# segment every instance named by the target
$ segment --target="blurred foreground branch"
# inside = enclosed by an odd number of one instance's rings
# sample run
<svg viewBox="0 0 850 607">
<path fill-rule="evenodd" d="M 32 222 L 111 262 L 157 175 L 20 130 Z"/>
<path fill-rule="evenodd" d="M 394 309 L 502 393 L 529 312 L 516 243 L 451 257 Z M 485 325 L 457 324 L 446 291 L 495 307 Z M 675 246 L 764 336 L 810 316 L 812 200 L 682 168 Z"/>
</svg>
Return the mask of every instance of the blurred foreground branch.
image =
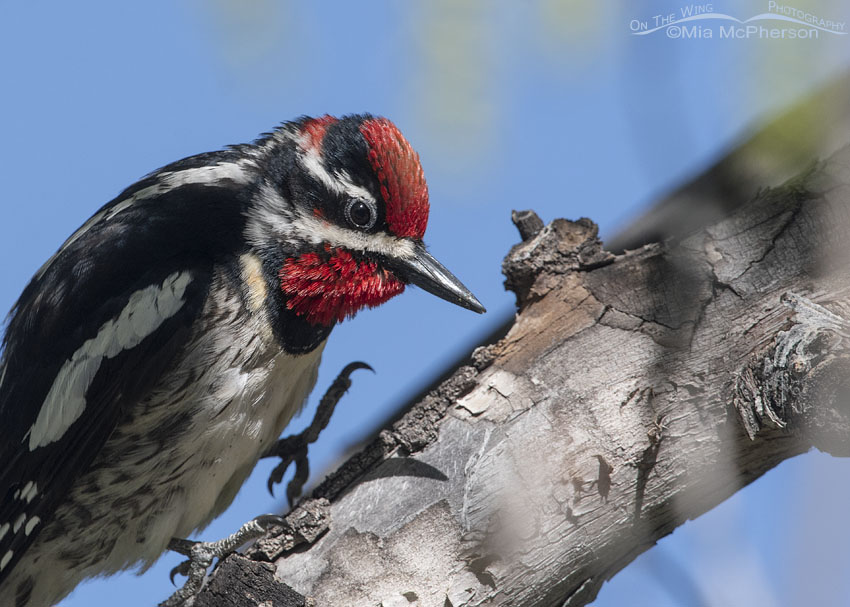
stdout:
<svg viewBox="0 0 850 607">
<path fill-rule="evenodd" d="M 295 525 L 319 498 L 330 500 L 329 528 L 309 549 L 291 552 L 297 530 L 261 542 L 248 556 L 276 563 L 276 576 L 322 607 L 514 605 L 518 606 L 585 605 L 595 597 L 602 583 L 678 525 L 705 512 L 783 460 L 814 447 L 839 456 L 850 456 L 850 411 L 848 407 L 850 302 L 850 145 L 777 188 L 762 190 L 728 217 L 672 245 L 654 244 L 615 257 L 601 248 L 593 222 L 557 220 L 543 229 L 529 213 L 514 217 L 525 239 L 505 259 L 506 284 L 517 294 L 519 313 L 506 338 L 475 351 L 471 360 L 325 481 L 290 517 Z M 223 596 L 203 592 L 196 605 L 258 604 L 296 605 L 264 596 L 277 584 L 269 565 L 246 594 L 253 602 L 215 602 Z M 220 579 L 229 570 L 244 573 L 247 568 L 228 566 L 213 574 L 217 587 L 230 587 Z"/>
<path fill-rule="evenodd" d="M 680 238 L 720 220 L 751 200 L 760 188 L 777 185 L 797 175 L 815 159 L 829 157 L 850 141 L 850 73 L 845 73 L 781 113 L 736 144 L 712 165 L 683 185 L 659 200 L 606 243 L 608 250 L 619 253 L 626 249 L 635 249 L 648 243 Z"/>
</svg>

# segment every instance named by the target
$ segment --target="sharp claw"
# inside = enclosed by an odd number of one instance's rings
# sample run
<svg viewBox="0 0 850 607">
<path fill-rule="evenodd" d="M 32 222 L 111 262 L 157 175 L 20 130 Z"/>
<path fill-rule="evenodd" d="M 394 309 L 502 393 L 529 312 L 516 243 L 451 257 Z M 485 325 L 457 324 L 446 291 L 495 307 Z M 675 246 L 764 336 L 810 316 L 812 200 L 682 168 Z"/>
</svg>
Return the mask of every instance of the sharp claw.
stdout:
<svg viewBox="0 0 850 607">
<path fill-rule="evenodd" d="M 171 583 L 176 586 L 174 579 L 176 575 L 188 576 L 188 568 L 191 562 L 190 560 L 186 560 L 171 569 L 169 576 Z"/>
<path fill-rule="evenodd" d="M 307 450 L 306 447 L 300 452 L 295 460 L 295 473 L 287 487 L 286 493 L 289 506 L 292 508 L 298 498 L 301 494 L 304 485 L 309 478 L 310 470 Z"/>
<path fill-rule="evenodd" d="M 267 482 L 267 488 L 272 497 L 274 497 L 274 485 L 281 483 L 287 469 L 292 462 L 292 459 L 282 458 L 282 460 L 272 471 Z"/>
<path fill-rule="evenodd" d="M 375 372 L 373 368 L 368 364 L 364 362 L 360 361 L 355 361 L 345 366 L 339 375 L 348 378 L 353 371 L 361 369 L 366 369 Z"/>
<path fill-rule="evenodd" d="M 274 486 L 281 483 L 290 464 L 296 462 L 296 474 L 287 487 L 287 498 L 291 507 L 300 494 L 309 474 L 309 464 L 306 460 L 308 444 L 316 441 L 321 431 L 326 427 L 337 403 L 351 385 L 350 374 L 361 369 L 375 371 L 370 365 L 361 361 L 354 361 L 345 366 L 331 385 L 321 400 L 315 416 L 309 427 L 299 434 L 280 439 L 265 452 L 261 457 L 278 457 L 282 460 L 272 471 L 267 481 L 267 489 L 274 498 Z"/>
<path fill-rule="evenodd" d="M 190 559 L 180 564 L 171 570 L 170 577 L 173 584 L 176 574 L 184 574 L 187 578 L 186 583 L 160 605 L 160 607 L 182 607 L 200 591 L 207 571 L 212 564 L 214 559 L 222 559 L 246 542 L 259 537 L 274 525 L 283 524 L 283 518 L 277 515 L 265 514 L 251 520 L 230 536 L 214 542 L 198 542 L 174 538 L 169 543 L 169 549 L 182 553 L 189 546 Z"/>
</svg>

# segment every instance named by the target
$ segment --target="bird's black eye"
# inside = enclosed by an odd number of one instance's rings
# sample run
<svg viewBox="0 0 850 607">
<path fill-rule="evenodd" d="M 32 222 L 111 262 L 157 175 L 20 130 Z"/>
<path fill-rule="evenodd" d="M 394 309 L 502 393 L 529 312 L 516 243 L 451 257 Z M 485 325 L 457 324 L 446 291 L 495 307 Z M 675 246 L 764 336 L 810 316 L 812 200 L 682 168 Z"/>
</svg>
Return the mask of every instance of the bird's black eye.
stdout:
<svg viewBox="0 0 850 607">
<path fill-rule="evenodd" d="M 374 226 L 376 219 L 376 210 L 364 200 L 357 199 L 347 202 L 345 209 L 345 216 L 349 223 L 355 227 L 362 229 L 368 229 Z"/>
</svg>

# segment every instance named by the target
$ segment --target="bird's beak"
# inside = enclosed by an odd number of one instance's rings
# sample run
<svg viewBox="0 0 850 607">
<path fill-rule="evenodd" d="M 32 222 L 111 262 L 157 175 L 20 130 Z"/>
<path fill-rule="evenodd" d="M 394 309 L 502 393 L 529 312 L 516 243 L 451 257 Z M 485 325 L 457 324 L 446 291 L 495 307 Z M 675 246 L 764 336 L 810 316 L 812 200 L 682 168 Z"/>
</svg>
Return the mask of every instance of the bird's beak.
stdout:
<svg viewBox="0 0 850 607">
<path fill-rule="evenodd" d="M 386 265 L 399 278 L 445 300 L 478 313 L 485 313 L 485 309 L 475 296 L 463 285 L 461 281 L 425 250 L 423 243 L 414 243 L 414 253 L 411 257 L 403 258 L 385 258 Z"/>
</svg>

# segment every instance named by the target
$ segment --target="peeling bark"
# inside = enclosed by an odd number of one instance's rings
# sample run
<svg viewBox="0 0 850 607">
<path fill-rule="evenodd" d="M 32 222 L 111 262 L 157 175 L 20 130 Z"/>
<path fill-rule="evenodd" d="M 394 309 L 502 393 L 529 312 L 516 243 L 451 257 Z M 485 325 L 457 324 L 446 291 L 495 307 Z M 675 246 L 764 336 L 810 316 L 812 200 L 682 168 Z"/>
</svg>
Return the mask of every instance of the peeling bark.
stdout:
<svg viewBox="0 0 850 607">
<path fill-rule="evenodd" d="M 310 548 L 274 554 L 277 578 L 323 607 L 396 606 L 447 607 L 584 605 L 593 600 L 603 582 L 680 524 L 705 512 L 785 459 L 815 447 L 841 457 L 850 455 L 848 271 L 850 219 L 850 146 L 779 187 L 762 190 L 728 217 L 676 242 L 653 244 L 616 256 L 603 250 L 591 220 L 557 220 L 542 229 L 529 214 L 514 217 L 525 240 L 513 248 L 504 263 L 507 284 L 517 295 L 518 315 L 504 339 L 476 350 L 473 359 L 328 478 L 312 494 L 330 502 L 330 528 Z"/>
</svg>

